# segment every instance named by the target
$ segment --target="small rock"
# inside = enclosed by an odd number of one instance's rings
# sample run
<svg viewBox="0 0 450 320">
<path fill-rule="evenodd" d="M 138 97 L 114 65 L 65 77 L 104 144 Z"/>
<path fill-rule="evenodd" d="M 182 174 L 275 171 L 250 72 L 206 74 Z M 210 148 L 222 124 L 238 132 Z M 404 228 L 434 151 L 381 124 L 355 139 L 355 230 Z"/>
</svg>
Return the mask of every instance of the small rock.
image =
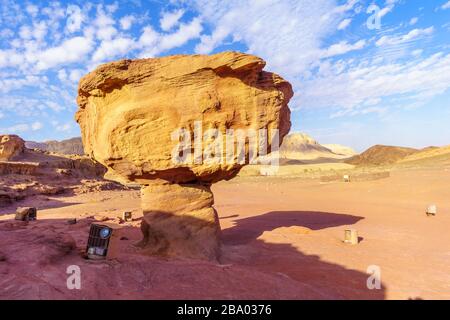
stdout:
<svg viewBox="0 0 450 320">
<path fill-rule="evenodd" d="M 112 222 L 118 224 L 123 224 L 124 222 L 124 220 L 123 219 L 119 217 L 114 217 L 116 218 L 112 219 Z"/>
<path fill-rule="evenodd" d="M 122 218 L 125 222 L 132 221 L 132 212 L 124 212 Z"/>
<path fill-rule="evenodd" d="M 77 219 L 75 218 L 71 219 L 69 219 L 67 220 L 67 224 L 72 225 L 77 223 Z"/>
<path fill-rule="evenodd" d="M 100 215 L 95 215 L 94 218 L 96 221 L 102 222 L 110 220 L 108 217 Z"/>
<path fill-rule="evenodd" d="M 36 208 L 32 207 L 18 207 L 16 211 L 15 220 L 26 221 L 36 220 L 37 218 L 37 212 Z"/>
<path fill-rule="evenodd" d="M 437 213 L 437 206 L 433 204 L 434 205 L 429 205 L 427 208 L 426 212 L 427 216 L 435 216 Z"/>
</svg>

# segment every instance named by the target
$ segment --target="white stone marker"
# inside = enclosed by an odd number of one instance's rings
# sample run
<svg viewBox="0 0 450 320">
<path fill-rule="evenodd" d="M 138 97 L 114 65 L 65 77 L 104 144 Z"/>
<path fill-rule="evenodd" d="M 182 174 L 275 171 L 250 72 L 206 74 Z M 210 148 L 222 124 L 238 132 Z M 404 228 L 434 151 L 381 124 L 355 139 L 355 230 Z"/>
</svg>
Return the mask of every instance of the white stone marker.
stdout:
<svg viewBox="0 0 450 320">
<path fill-rule="evenodd" d="M 358 244 L 358 235 L 357 230 L 353 229 L 346 229 L 344 235 L 344 243 L 351 244 L 353 245 Z"/>
</svg>

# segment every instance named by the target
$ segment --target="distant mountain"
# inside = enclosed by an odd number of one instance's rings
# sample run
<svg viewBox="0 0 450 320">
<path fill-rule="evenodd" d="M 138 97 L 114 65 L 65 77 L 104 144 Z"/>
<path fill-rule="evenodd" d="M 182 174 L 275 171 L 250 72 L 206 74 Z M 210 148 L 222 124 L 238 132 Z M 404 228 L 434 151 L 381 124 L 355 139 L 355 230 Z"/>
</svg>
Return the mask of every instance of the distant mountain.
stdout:
<svg viewBox="0 0 450 320">
<path fill-rule="evenodd" d="M 323 144 L 324 147 L 331 150 L 333 153 L 347 157 L 351 157 L 357 155 L 357 152 L 351 148 L 349 147 L 338 144 Z"/>
<path fill-rule="evenodd" d="M 46 143 L 43 143 L 31 141 L 26 141 L 25 144 L 26 148 L 31 149 L 35 149 L 46 150 L 47 148 L 47 147 Z"/>
<path fill-rule="evenodd" d="M 79 137 L 69 139 L 60 141 L 53 141 L 39 142 L 27 141 L 25 144 L 27 148 L 32 149 L 40 149 L 46 151 L 54 152 L 62 154 L 66 154 L 83 155 L 84 151 L 81 138 Z"/>
<path fill-rule="evenodd" d="M 357 153 L 349 147 L 335 144 L 327 145 L 322 145 L 308 135 L 303 133 L 292 133 L 284 138 L 280 151 L 280 158 L 288 161 L 285 163 L 297 163 L 302 160 L 329 159 L 342 159 L 349 158 Z M 40 142 L 26 141 L 26 147 L 31 149 L 35 148 L 48 151 L 65 154 L 84 154 L 82 142 L 80 137 L 70 139 L 61 141 L 52 141 Z"/>
<path fill-rule="evenodd" d="M 329 159 L 342 159 L 350 157 L 357 153 L 351 148 L 339 145 L 328 145 L 328 147 L 319 143 L 307 134 L 301 133 L 292 133 L 284 138 L 280 150 L 280 159 L 302 160 Z"/>
<path fill-rule="evenodd" d="M 391 146 L 379 145 L 376 145 L 359 154 L 344 161 L 349 164 L 364 166 L 379 165 L 384 165 L 393 164 L 409 156 L 420 151 L 417 149 L 403 147 Z"/>
</svg>

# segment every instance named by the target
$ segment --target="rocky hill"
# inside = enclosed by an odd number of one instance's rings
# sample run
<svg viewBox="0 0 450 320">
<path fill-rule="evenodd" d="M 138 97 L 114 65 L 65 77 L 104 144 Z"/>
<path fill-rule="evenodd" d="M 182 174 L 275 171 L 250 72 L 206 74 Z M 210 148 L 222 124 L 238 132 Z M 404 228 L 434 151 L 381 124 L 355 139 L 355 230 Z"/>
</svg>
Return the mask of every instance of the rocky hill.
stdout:
<svg viewBox="0 0 450 320">
<path fill-rule="evenodd" d="M 57 153 L 62 154 L 83 155 L 84 151 L 81 138 L 79 137 L 69 139 L 60 141 L 51 140 L 53 141 L 40 142 L 28 141 L 26 143 L 26 147 L 30 149 L 39 149 L 44 151 L 48 151 Z"/>
<path fill-rule="evenodd" d="M 5 207 L 28 197 L 39 196 L 50 196 L 65 193 L 85 193 L 100 190 L 118 189 L 123 187 L 117 183 L 103 179 L 107 169 L 102 165 L 86 156 L 78 155 L 66 155 L 40 150 L 32 150 L 24 147 L 24 142 L 20 137 L 13 135 L 4 135 L 0 137 L 0 207 Z"/>
<path fill-rule="evenodd" d="M 345 157 L 351 157 L 357 155 L 357 152 L 351 148 L 350 147 L 338 144 L 323 144 L 321 145 L 330 150 L 334 153 L 338 155 L 341 155 Z"/>
<path fill-rule="evenodd" d="M 305 133 L 292 133 L 284 138 L 280 151 L 280 159 L 301 160 L 330 159 L 342 159 L 350 157 L 357 153 L 351 148 L 339 145 L 330 145 L 326 146 L 321 144 Z"/>
<path fill-rule="evenodd" d="M 375 145 L 359 155 L 357 155 L 346 160 L 345 162 L 349 164 L 361 166 L 367 166 L 386 165 L 393 164 L 407 157 L 420 151 L 417 149 L 403 147 L 391 146 L 379 145 Z"/>
</svg>

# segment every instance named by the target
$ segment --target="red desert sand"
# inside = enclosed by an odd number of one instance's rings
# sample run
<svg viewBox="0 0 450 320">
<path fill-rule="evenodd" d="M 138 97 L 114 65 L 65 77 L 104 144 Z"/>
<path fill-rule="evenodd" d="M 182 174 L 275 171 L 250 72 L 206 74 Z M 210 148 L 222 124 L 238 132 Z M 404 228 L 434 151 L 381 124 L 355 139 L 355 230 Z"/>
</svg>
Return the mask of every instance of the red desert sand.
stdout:
<svg viewBox="0 0 450 320">
<path fill-rule="evenodd" d="M 413 169 L 392 171 L 389 178 L 379 180 L 347 183 L 341 182 L 324 183 L 317 179 L 270 177 L 240 177 L 214 185 L 215 205 L 219 215 L 223 242 L 222 255 L 219 263 L 178 258 L 166 259 L 142 254 L 132 245 L 141 239 L 139 190 L 98 191 L 72 196 L 32 197 L 0 210 L 0 299 L 228 299 L 450 299 L 450 234 L 447 229 L 450 222 L 450 169 L 432 168 L 425 170 Z M 114 219 L 118 221 L 124 211 L 132 211 L 134 221 L 122 223 L 124 234 L 120 242 L 121 252 L 116 260 L 92 261 L 83 258 L 90 223 L 95 220 Z M 16 206 L 38 206 L 38 220 L 27 223 L 13 220 Z M 81 269 L 81 290 L 69 290 L 66 285 L 68 275 L 66 271 L 69 265 L 78 265 Z M 368 268 L 374 265 L 381 268 L 382 289 L 367 290 Z M 359 245 L 343 244 L 344 229 L 357 229 L 360 239 Z M 434 217 L 427 217 L 425 211 L 430 202 L 438 205 L 438 214 Z M 67 225 L 68 218 L 77 218 L 77 224 Z"/>
</svg>

